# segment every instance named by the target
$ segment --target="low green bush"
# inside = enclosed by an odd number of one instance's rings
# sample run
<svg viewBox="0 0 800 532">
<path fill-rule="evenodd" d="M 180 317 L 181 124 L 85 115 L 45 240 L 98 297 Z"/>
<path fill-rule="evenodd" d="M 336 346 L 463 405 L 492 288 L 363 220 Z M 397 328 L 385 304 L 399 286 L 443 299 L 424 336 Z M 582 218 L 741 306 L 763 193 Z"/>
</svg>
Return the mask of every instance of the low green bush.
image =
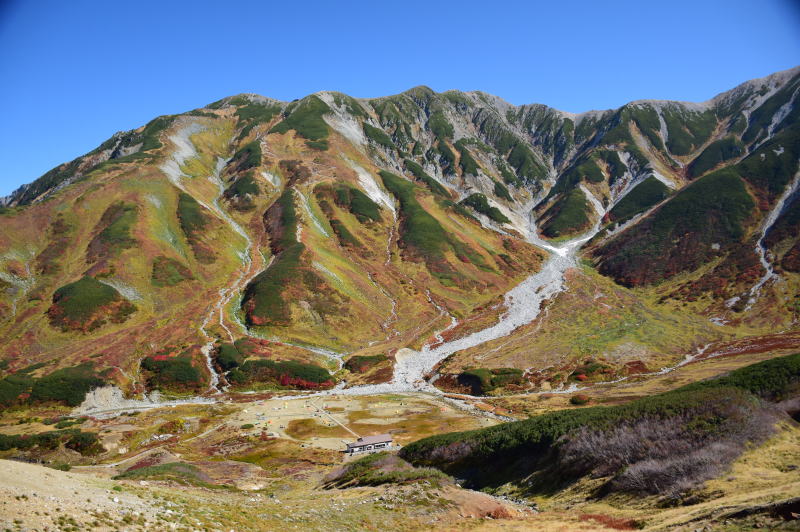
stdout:
<svg viewBox="0 0 800 532">
<path fill-rule="evenodd" d="M 363 373 L 384 361 L 388 360 L 387 356 L 383 354 L 379 354 L 375 355 L 356 355 L 351 357 L 345 362 L 344 367 L 350 371 L 356 373 Z"/>
<path fill-rule="evenodd" d="M 178 208 L 177 212 L 180 223 L 183 230 L 188 237 L 193 238 L 204 230 L 208 223 L 207 217 L 202 210 L 202 206 L 189 194 L 182 192 L 179 195 Z"/>
<path fill-rule="evenodd" d="M 97 375 L 91 363 L 84 363 L 79 365 L 60 369 L 48 375 L 34 380 L 31 390 L 29 401 L 34 402 L 45 402 L 50 401 L 63 402 L 70 406 L 76 406 L 82 403 L 88 391 L 104 385 L 105 381 Z"/>
<path fill-rule="evenodd" d="M 734 137 L 729 137 L 713 142 L 705 148 L 702 153 L 687 166 L 687 175 L 691 178 L 701 176 L 721 163 L 732 159 L 738 157 L 744 153 L 744 146 L 741 141 Z"/>
<path fill-rule="evenodd" d="M 143 479 L 167 481 L 175 482 L 179 484 L 202 487 L 212 489 L 221 487 L 210 483 L 210 478 L 206 475 L 198 468 L 192 464 L 181 462 L 172 462 L 170 463 L 148 466 L 128 470 L 119 475 L 112 477 L 116 480 L 139 480 Z"/>
<path fill-rule="evenodd" d="M 174 286 L 185 280 L 191 280 L 194 278 L 190 270 L 184 265 L 176 260 L 163 256 L 159 256 L 154 259 L 151 277 L 151 282 L 154 286 L 163 287 Z"/>
<path fill-rule="evenodd" d="M 363 125 L 363 130 L 367 138 L 379 145 L 392 150 L 397 149 L 390 137 L 381 129 L 364 122 Z"/>
<path fill-rule="evenodd" d="M 376 486 L 386 484 L 404 484 L 422 481 L 427 481 L 437 485 L 443 482 L 452 482 L 451 478 L 435 468 L 415 468 L 399 458 L 384 451 L 368 455 L 349 463 L 326 477 L 325 482 L 327 487 L 335 487 Z"/>
<path fill-rule="evenodd" d="M 353 235 L 341 221 L 334 217 L 330 217 L 329 222 L 341 245 L 346 247 L 363 248 L 363 244 Z"/>
<path fill-rule="evenodd" d="M 444 260 L 443 254 L 448 244 L 447 234 L 439 222 L 420 205 L 414 194 L 414 184 L 388 171 L 381 171 L 380 175 L 386 188 L 399 200 L 402 217 L 402 240 L 408 247 L 412 248 L 426 259 L 430 266 L 436 267 L 436 263 Z"/>
<path fill-rule="evenodd" d="M 329 143 L 327 140 L 323 140 L 313 141 L 309 140 L 305 143 L 308 148 L 318 151 L 327 151 L 329 148 Z"/>
<path fill-rule="evenodd" d="M 136 311 L 136 307 L 122 297 L 116 289 L 91 277 L 84 277 L 79 280 L 61 287 L 54 292 L 52 303 L 47 313 L 52 325 L 66 331 L 70 330 L 89 331 L 96 329 L 105 323 L 107 319 L 115 323 L 120 323 L 126 320 L 130 314 Z"/>
<path fill-rule="evenodd" d="M 461 204 L 468 206 L 474 209 L 475 211 L 485 215 L 492 220 L 501 224 L 509 223 L 510 221 L 498 208 L 490 205 L 486 196 L 481 193 L 474 193 L 461 201 Z"/>
<path fill-rule="evenodd" d="M 463 174 L 476 175 L 478 174 L 479 166 L 477 162 L 471 154 L 463 138 L 461 139 L 454 144 L 460 155 L 459 166 L 462 170 Z"/>
<path fill-rule="evenodd" d="M 328 136 L 329 132 L 327 124 L 322 117 L 326 114 L 331 112 L 330 107 L 322 101 L 318 96 L 312 95 L 290 106 L 285 112 L 285 118 L 271 129 L 269 133 L 285 133 L 290 130 L 295 130 L 297 134 L 308 140 L 317 141 L 324 139 Z"/>
<path fill-rule="evenodd" d="M 516 183 L 520 181 L 531 183 L 547 178 L 547 170 L 537 159 L 534 153 L 526 144 L 510 133 L 504 132 L 495 138 L 494 147 L 504 158 L 506 162 L 515 170 L 516 175 L 513 175 L 509 172 L 503 177 L 508 179 L 510 183 Z M 505 167 L 501 163 L 501 169 Z"/>
<path fill-rule="evenodd" d="M 662 111 L 662 115 L 666 124 L 668 134 L 666 144 L 671 153 L 680 156 L 688 155 L 708 140 L 717 125 L 717 119 L 713 110 L 708 110 L 701 113 L 681 110 L 674 108 L 667 108 Z"/>
<path fill-rule="evenodd" d="M 241 307 L 245 310 L 248 326 L 285 326 L 290 324 L 290 310 L 288 302 L 283 296 L 284 290 L 300 276 L 308 279 L 313 283 L 314 279 L 308 277 L 316 274 L 307 270 L 301 270 L 301 256 L 306 246 L 296 240 L 297 214 L 295 208 L 292 190 L 287 188 L 267 212 L 267 216 L 277 216 L 277 224 L 270 244 L 275 257 L 269 267 L 254 278 L 246 287 Z"/>
<path fill-rule="evenodd" d="M 281 109 L 276 106 L 250 102 L 249 100 L 246 102 L 241 102 L 242 106 L 235 113 L 244 126 L 238 138 L 243 138 L 247 136 L 253 128 L 259 124 L 270 122 Z"/>
<path fill-rule="evenodd" d="M 107 247 L 110 253 L 115 253 L 134 246 L 137 242 L 131 235 L 132 229 L 137 217 L 138 210 L 136 205 L 119 201 L 114 203 L 106 209 L 98 225 L 100 227 L 104 227 L 95 240 Z M 90 251 L 93 245 L 90 243 Z"/>
<path fill-rule="evenodd" d="M 260 142 L 256 140 L 245 145 L 236 152 L 233 156 L 230 164 L 234 165 L 239 172 L 248 170 L 260 166 L 262 163 L 263 157 Z"/>
<path fill-rule="evenodd" d="M 623 223 L 639 213 L 643 212 L 653 206 L 670 196 L 671 191 L 666 185 L 656 178 L 651 176 L 646 179 L 637 185 L 625 196 L 620 200 L 614 206 L 609 212 L 609 218 L 619 223 Z"/>
<path fill-rule="evenodd" d="M 597 406 L 546 413 L 529 419 L 477 430 L 437 435 L 408 444 L 399 455 L 417 465 L 432 465 L 468 481 L 472 487 L 494 486 L 527 478 L 536 471 L 540 489 L 547 489 L 547 482 L 559 482 L 589 474 L 597 467 L 604 475 L 613 474 L 610 489 L 658 492 L 657 479 L 664 480 L 660 491 L 670 492 L 706 479 L 719 472 L 746 448 L 749 442 L 759 442 L 769 435 L 776 419 L 771 408 L 761 406 L 760 398 L 778 401 L 800 392 L 800 353 L 766 361 L 736 370 L 727 375 L 621 405 L 608 407 Z M 663 477 L 681 462 L 685 468 L 686 484 L 675 483 L 683 476 Z M 616 463 L 621 469 L 608 469 L 603 460 Z M 726 452 L 708 453 L 717 445 Z M 647 468 L 659 463 L 658 468 Z"/>
<path fill-rule="evenodd" d="M 377 203 L 373 202 L 366 194 L 359 189 L 343 183 L 337 183 L 333 189 L 333 195 L 335 203 L 341 207 L 346 209 L 352 214 L 362 223 L 369 221 L 381 221 L 380 207 Z"/>
<path fill-rule="evenodd" d="M 427 126 L 437 139 L 441 141 L 445 139 L 452 139 L 454 131 L 452 124 L 447 119 L 442 111 L 434 111 L 429 117 L 427 124 Z"/>
<path fill-rule="evenodd" d="M 177 214 L 180 225 L 198 261 L 202 263 L 207 264 L 214 262 L 216 258 L 215 252 L 203 243 L 202 239 L 205 231 L 210 223 L 209 219 L 203 211 L 203 208 L 191 195 L 181 192 L 178 199 L 178 205 Z"/>
<path fill-rule="evenodd" d="M 184 352 L 177 356 L 156 355 L 147 357 L 142 361 L 141 367 L 149 373 L 147 380 L 149 387 L 164 390 L 177 390 L 198 389 L 203 385 L 204 377 L 200 370 L 195 367 L 193 359 L 190 352 Z"/>
<path fill-rule="evenodd" d="M 425 172 L 421 165 L 409 159 L 405 159 L 404 162 L 406 169 L 408 169 L 416 179 L 422 182 L 436 195 L 449 199 L 450 195 L 447 189 L 432 177 Z"/>
<path fill-rule="evenodd" d="M 552 238 L 573 234 L 589 227 L 590 221 L 588 214 L 590 206 L 586 197 L 580 189 L 577 188 L 572 190 L 553 204 L 543 215 L 547 220 L 542 226 L 542 231 L 545 236 Z"/>
<path fill-rule="evenodd" d="M 0 452 L 12 449 L 27 450 L 38 448 L 45 451 L 57 450 L 62 443 L 66 448 L 76 451 L 85 456 L 92 456 L 105 452 L 96 433 L 84 432 L 77 429 L 67 429 L 34 434 L 16 435 L 0 434 Z"/>
<path fill-rule="evenodd" d="M 234 344 L 224 343 L 219 346 L 217 350 L 216 361 L 217 365 L 224 371 L 228 371 L 241 365 L 244 361 L 244 356 Z"/>
<path fill-rule="evenodd" d="M 735 168 L 728 167 L 703 176 L 675 194 L 651 214 L 616 238 L 603 245 L 595 254 L 600 258 L 598 268 L 601 273 L 612 277 L 622 284 L 629 286 L 659 282 L 683 271 L 691 271 L 719 254 L 709 243 L 718 243 L 723 251 L 745 235 L 745 224 L 756 205 Z M 680 245 L 667 245 L 676 242 Z"/>
<path fill-rule="evenodd" d="M 494 181 L 494 194 L 499 198 L 504 199 L 508 201 L 514 201 L 508 190 L 501 182 Z"/>
<path fill-rule="evenodd" d="M 310 389 L 330 387 L 333 383 L 333 378 L 327 370 L 317 365 L 295 361 L 276 361 L 265 359 L 249 359 L 228 374 L 228 380 L 232 383 L 238 385 L 251 385 L 259 383 L 266 383 L 277 387 Z"/>
<path fill-rule="evenodd" d="M 523 371 L 515 368 L 496 368 L 492 369 L 480 368 L 467 369 L 458 375 L 459 384 L 470 386 L 472 395 L 482 395 L 490 392 L 510 384 L 522 384 L 523 380 Z"/>
</svg>

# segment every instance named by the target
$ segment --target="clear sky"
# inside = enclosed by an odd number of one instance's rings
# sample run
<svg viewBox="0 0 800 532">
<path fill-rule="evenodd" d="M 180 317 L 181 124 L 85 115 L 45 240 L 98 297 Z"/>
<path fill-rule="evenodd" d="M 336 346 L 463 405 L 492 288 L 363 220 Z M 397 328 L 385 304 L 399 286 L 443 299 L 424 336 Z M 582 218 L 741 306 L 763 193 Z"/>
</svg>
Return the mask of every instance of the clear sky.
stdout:
<svg viewBox="0 0 800 532">
<path fill-rule="evenodd" d="M 171 0 L 124 2 L 69 0 L 0 0 L 0 196 L 59 164 L 91 150 L 115 132 L 138 127 L 158 115 L 183 112 L 236 93 L 253 92 L 289 101 L 319 90 L 338 90 L 357 97 L 384 96 L 424 84 L 436 90 L 484 90 L 516 104 L 541 103 L 572 112 L 617 107 L 628 101 L 645 98 L 702 101 L 741 82 L 800 64 L 800 3 L 794 0 L 551 1 L 532 0 L 513 2 L 498 0 L 439 2 L 435 0 L 371 1 L 284 1 L 215 2 Z"/>
</svg>

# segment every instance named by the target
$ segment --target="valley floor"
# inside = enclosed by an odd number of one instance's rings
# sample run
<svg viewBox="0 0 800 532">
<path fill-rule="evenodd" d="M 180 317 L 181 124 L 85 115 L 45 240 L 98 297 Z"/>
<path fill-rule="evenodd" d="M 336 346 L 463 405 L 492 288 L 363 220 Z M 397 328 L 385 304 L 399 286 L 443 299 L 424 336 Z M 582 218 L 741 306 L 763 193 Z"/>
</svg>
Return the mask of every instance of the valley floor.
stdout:
<svg viewBox="0 0 800 532">
<path fill-rule="evenodd" d="M 572 407 L 559 397 L 538 395 L 457 402 L 442 396 L 411 393 L 375 396 L 338 396 L 303 398 L 268 396 L 240 396 L 218 403 L 179 405 L 125 413 L 104 419 L 86 419 L 79 428 L 98 433 L 107 452 L 92 458 L 64 449 L 46 457 L 50 466 L 0 460 L 0 527 L 11 530 L 465 530 L 602 530 L 643 528 L 647 530 L 746 530 L 756 526 L 790 530 L 797 521 L 787 521 L 779 516 L 799 510 L 784 502 L 800 494 L 800 430 L 795 422 L 783 422 L 778 433 L 761 447 L 750 449 L 735 462 L 728 473 L 692 493 L 692 498 L 666 506 L 658 498 L 615 495 L 598 500 L 592 496 L 603 479 L 586 479 L 555 494 L 527 499 L 506 499 L 434 481 L 341 489 L 324 489 L 325 477 L 348 460 L 340 451 L 355 436 L 391 432 L 399 446 L 432 434 L 483 427 L 499 422 L 487 411 L 497 407 L 522 419 L 532 413 Z M 612 404 L 674 388 L 688 382 L 713 376 L 775 356 L 771 353 L 750 353 L 690 363 L 669 374 L 611 387 L 596 386 L 591 392 L 596 402 Z M 53 429 L 32 419 L 32 414 L 43 418 L 59 412 L 8 411 L 3 413 L 0 434 L 33 434 Z M 23 459 L 25 453 L 3 450 L 1 457 Z M 68 473 L 51 467 L 64 463 L 74 464 Z"/>
</svg>

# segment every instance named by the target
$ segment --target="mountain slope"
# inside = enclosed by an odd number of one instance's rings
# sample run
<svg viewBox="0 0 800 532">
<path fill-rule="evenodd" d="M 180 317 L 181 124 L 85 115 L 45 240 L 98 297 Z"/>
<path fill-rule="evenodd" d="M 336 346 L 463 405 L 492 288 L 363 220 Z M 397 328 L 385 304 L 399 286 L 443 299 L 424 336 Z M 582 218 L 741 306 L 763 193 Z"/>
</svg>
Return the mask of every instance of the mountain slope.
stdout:
<svg viewBox="0 0 800 532">
<path fill-rule="evenodd" d="M 107 381 L 140 391 L 159 382 L 214 391 L 227 384 L 218 357 L 224 344 L 237 346 L 234 368 L 249 360 L 294 361 L 337 373 L 343 357 L 388 355 L 389 365 L 398 349 L 463 339 L 509 317 L 502 296 L 546 267 L 547 249 L 580 235 L 593 236 L 586 256 L 599 273 L 615 281 L 612 306 L 634 301 L 636 325 L 590 325 L 602 341 L 576 344 L 581 333 L 533 351 L 529 339 L 543 327 L 552 334 L 596 321 L 597 308 L 591 297 L 564 297 L 561 283 L 552 285 L 553 299 L 512 330 L 499 327 L 446 362 L 441 370 L 456 374 L 468 367 L 538 369 L 545 363 L 574 368 L 590 356 L 621 372 L 623 362 L 611 355 L 631 347 L 644 362 L 672 359 L 704 342 L 795 327 L 797 311 L 797 205 L 799 68 L 746 83 L 705 103 L 638 101 L 614 110 L 569 114 L 541 105 L 513 106 L 487 93 L 434 92 L 423 86 L 386 98 L 361 100 L 326 91 L 289 103 L 249 94 L 225 98 L 197 111 L 158 118 L 136 130 L 118 133 L 91 153 L 56 168 L 3 200 L 0 246 L 0 352 L 11 373 L 40 362 L 31 375 L 42 377 L 56 369 L 86 363 Z M 563 264 L 566 287 L 607 286 L 585 261 L 581 268 Z M 635 331 L 656 323 L 665 331 L 685 329 L 672 345 Z M 386 381 L 384 364 L 363 378 Z M 256 372 L 236 386 L 261 387 Z M 549 317 L 577 315 L 569 327 Z M 360 379 L 344 371 L 335 378 Z M 160 378 L 160 371 L 186 380 Z"/>
</svg>

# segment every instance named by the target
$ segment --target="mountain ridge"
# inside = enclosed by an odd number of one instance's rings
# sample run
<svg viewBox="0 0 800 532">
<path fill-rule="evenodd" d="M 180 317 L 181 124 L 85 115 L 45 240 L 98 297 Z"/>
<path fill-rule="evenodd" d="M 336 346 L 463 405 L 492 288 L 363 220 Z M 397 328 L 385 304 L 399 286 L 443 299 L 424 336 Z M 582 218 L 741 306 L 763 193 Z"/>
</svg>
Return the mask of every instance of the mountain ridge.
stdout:
<svg viewBox="0 0 800 532">
<path fill-rule="evenodd" d="M 574 113 L 560 110 L 541 103 L 531 103 L 516 105 L 506 101 L 502 97 L 490 94 L 480 90 L 470 91 L 464 91 L 453 89 L 437 93 L 425 85 L 419 85 L 397 94 L 372 98 L 363 98 L 351 97 L 338 91 L 324 90 L 311 93 L 301 98 L 288 101 L 279 100 L 255 93 L 241 93 L 222 98 L 213 103 L 228 102 L 240 97 L 254 98 L 257 103 L 272 105 L 288 106 L 290 103 L 321 94 L 339 94 L 358 101 L 368 103 L 372 101 L 379 101 L 408 94 L 416 90 L 428 91 L 434 94 L 443 95 L 450 93 L 472 95 L 477 98 L 484 98 L 489 99 L 502 107 L 518 109 L 529 107 L 541 107 L 559 114 L 564 118 L 579 122 L 583 119 L 598 117 L 610 112 L 616 112 L 628 106 L 641 105 L 649 105 L 668 106 L 673 105 L 700 110 L 723 103 L 736 95 L 759 84 L 763 85 L 776 82 L 785 82 L 800 71 L 800 65 L 788 69 L 743 82 L 732 89 L 720 93 L 702 102 L 696 102 L 673 100 L 645 99 L 633 100 L 619 107 L 599 110 L 595 109 Z M 13 198 L 32 183 L 26 183 L 6 196 L 0 197 L 0 206 L 8 206 L 15 202 Z M 109 140 L 116 139 L 145 126 L 141 126 L 132 130 L 124 130 L 116 132 Z M 208 108 L 212 103 L 194 111 Z M 87 152 L 91 154 L 98 149 Z M 188 111 L 177 115 L 193 112 Z M 102 147 L 107 141 L 97 147 Z M 176 115 L 161 115 L 165 116 L 178 116 Z"/>
<path fill-rule="evenodd" d="M 442 374 L 441 386 L 464 387 L 469 371 L 514 370 L 495 379 L 501 389 L 570 386 L 570 368 L 584 367 L 587 357 L 603 361 L 605 379 L 623 378 L 629 366 L 671 366 L 702 345 L 795 328 L 797 320 L 794 219 L 798 143 L 796 94 L 800 91 L 800 67 L 743 84 L 712 99 L 713 105 L 636 101 L 614 110 L 584 113 L 575 119 L 541 104 L 515 106 L 479 91 L 436 93 L 424 86 L 377 99 L 358 99 L 327 90 L 287 103 L 256 95 L 235 95 L 183 114 L 162 116 L 135 130 L 118 133 L 86 155 L 57 167 L 15 193 L 0 214 L 7 230 L 0 238 L 0 334 L 9 339 L 1 354 L 15 371 L 31 363 L 88 363 L 129 392 L 160 389 L 196 393 L 296 383 L 304 387 L 340 382 L 417 387 L 434 373 Z M 362 372 L 346 370 L 347 359 L 374 360 Z M 331 377 L 303 365 L 282 377 L 285 361 L 323 368 Z M 612 309 L 616 320 L 598 321 L 598 308 Z"/>
</svg>

